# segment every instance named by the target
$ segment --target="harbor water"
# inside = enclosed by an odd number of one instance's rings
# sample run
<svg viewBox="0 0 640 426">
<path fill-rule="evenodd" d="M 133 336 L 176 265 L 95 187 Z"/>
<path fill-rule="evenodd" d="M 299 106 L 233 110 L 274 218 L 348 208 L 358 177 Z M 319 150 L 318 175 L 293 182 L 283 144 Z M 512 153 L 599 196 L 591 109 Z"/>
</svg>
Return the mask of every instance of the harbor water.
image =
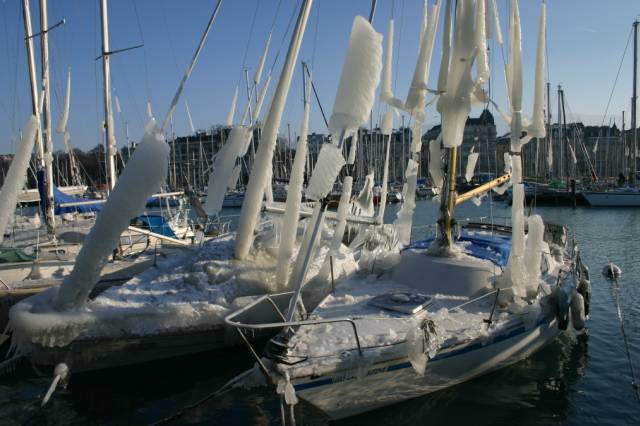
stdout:
<svg viewBox="0 0 640 426">
<path fill-rule="evenodd" d="M 615 303 L 615 291 L 619 292 L 620 306 L 635 372 L 640 372 L 640 265 L 638 261 L 640 250 L 640 211 L 635 209 L 539 208 L 532 212 L 542 214 L 545 221 L 569 225 L 571 238 L 575 237 L 585 263 L 590 267 L 593 292 L 590 318 L 586 332 L 576 336 L 564 335 L 527 360 L 449 389 L 349 419 L 338 424 L 397 425 L 483 425 L 506 424 L 537 425 L 640 425 L 640 403 L 634 392 L 628 359 Z M 165 418 L 189 406 L 172 424 L 255 425 L 280 424 L 279 399 L 268 389 L 236 390 L 219 395 L 210 396 L 231 378 L 252 366 L 253 362 L 245 348 L 239 347 L 231 350 L 73 376 L 67 388 L 56 392 L 46 407 L 40 408 L 40 402 L 51 381 L 50 372 L 34 370 L 28 363 L 20 364 L 15 372 L 0 376 L 0 425 L 87 424 L 149 424 Z M 464 205 L 457 209 L 456 217 L 503 224 L 510 211 L 503 203 L 490 204 L 485 201 L 482 206 Z M 418 202 L 414 219 L 413 239 L 418 239 L 433 230 L 437 213 L 437 204 L 427 200 Z M 312 407 L 302 403 L 296 407 L 299 424 L 324 425 L 329 421 Z M 599 273 L 608 261 L 616 263 L 623 271 L 616 288 Z M 399 204 L 387 208 L 387 221 L 394 219 Z M 238 210 L 228 210 L 227 214 L 237 214 Z"/>
</svg>

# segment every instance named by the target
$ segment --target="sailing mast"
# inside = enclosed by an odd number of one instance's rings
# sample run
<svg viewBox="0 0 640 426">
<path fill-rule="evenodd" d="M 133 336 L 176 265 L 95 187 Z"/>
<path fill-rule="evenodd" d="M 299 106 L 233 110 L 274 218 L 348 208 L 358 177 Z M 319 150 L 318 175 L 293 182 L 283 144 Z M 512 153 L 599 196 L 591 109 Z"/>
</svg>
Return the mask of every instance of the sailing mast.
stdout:
<svg viewBox="0 0 640 426">
<path fill-rule="evenodd" d="M 632 136 L 633 150 L 632 154 L 633 162 L 631 169 L 632 173 L 631 179 L 631 183 L 635 183 L 636 179 L 637 165 L 637 126 L 636 122 L 637 114 L 636 108 L 637 100 L 637 54 L 638 26 L 639 22 L 637 19 L 633 24 L 634 35 L 633 58 L 633 93 L 631 107 L 631 118 Z"/>
<path fill-rule="evenodd" d="M 109 193 L 114 188 L 116 181 L 115 160 L 114 162 L 115 152 L 115 144 L 116 146 L 114 131 L 112 105 L 111 100 L 109 48 L 108 15 L 107 0 L 101 0 L 101 17 L 102 39 L 102 53 L 104 98 L 105 120 L 104 124 L 106 153 L 106 176 Z"/>
<path fill-rule="evenodd" d="M 41 38 L 41 60 L 42 66 L 41 70 L 42 88 L 44 97 L 42 107 L 43 119 L 42 140 L 45 154 L 44 161 L 44 180 L 46 192 L 45 213 L 48 235 L 55 235 L 55 225 L 53 183 L 52 157 L 53 153 L 51 123 L 50 94 L 48 38 L 48 19 L 47 0 L 40 0 L 40 16 Z"/>
</svg>

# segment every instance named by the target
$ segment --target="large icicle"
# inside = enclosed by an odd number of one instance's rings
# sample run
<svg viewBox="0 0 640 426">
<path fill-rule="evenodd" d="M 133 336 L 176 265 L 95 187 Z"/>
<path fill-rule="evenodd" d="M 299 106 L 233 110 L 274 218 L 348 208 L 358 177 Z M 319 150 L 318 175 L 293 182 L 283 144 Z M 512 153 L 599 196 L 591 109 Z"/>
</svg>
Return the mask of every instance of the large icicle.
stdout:
<svg viewBox="0 0 640 426">
<path fill-rule="evenodd" d="M 342 168 L 346 163 L 340 149 L 334 144 L 325 142 L 322 146 L 306 190 L 306 197 L 312 200 L 319 200 L 327 196 L 331 190 L 335 180 Z"/>
<path fill-rule="evenodd" d="M 446 92 L 441 95 L 437 104 L 437 108 L 442 117 L 442 135 L 443 145 L 448 148 L 461 146 L 465 124 L 471 108 L 471 95 L 474 85 L 471 76 L 471 68 L 476 50 L 474 29 L 474 2 L 457 2 L 456 21 L 452 57 L 446 78 Z"/>
<path fill-rule="evenodd" d="M 447 89 L 447 82 L 449 70 L 451 43 L 451 0 L 446 0 L 447 2 L 445 7 L 444 26 L 442 38 L 442 49 L 437 91 L 440 93 L 444 93 Z"/>
<path fill-rule="evenodd" d="M 63 111 L 58 121 L 56 131 L 59 133 L 64 134 L 66 130 L 69 116 L 70 103 L 71 87 L 71 74 L 70 69 L 68 72 L 66 89 L 64 102 Z"/>
<path fill-rule="evenodd" d="M 392 72 L 393 50 L 394 28 L 394 21 L 392 18 L 389 22 L 389 26 L 387 35 L 385 55 L 385 59 L 382 74 L 380 93 L 380 102 L 386 102 L 390 100 L 394 97 L 392 87 Z"/>
<path fill-rule="evenodd" d="M 543 138 L 546 134 L 545 120 L 544 101 L 545 79 L 544 73 L 545 69 L 546 29 L 546 4 L 542 2 L 540 10 L 537 51 L 536 60 L 534 98 L 533 113 L 531 123 L 528 129 L 528 135 L 537 138 Z"/>
<path fill-rule="evenodd" d="M 384 114 L 381 128 L 381 132 L 386 143 L 385 157 L 383 173 L 381 196 L 380 198 L 378 216 L 377 222 L 380 224 L 384 224 L 384 217 L 387 201 L 389 173 L 389 161 L 391 140 L 391 136 L 393 128 L 393 120 L 394 114 L 391 109 Z"/>
<path fill-rule="evenodd" d="M 263 71 L 266 59 L 267 58 L 271 40 L 272 38 L 272 32 L 270 32 L 264 46 L 262 54 L 260 58 L 258 66 L 254 75 L 254 82 L 257 87 L 260 83 Z"/>
<path fill-rule="evenodd" d="M 23 133 L 19 147 L 11 163 L 3 184 L 0 190 L 0 243 L 2 243 L 4 238 L 6 227 L 15 211 L 18 196 L 18 192 L 23 188 L 27 175 L 27 171 L 36 135 L 38 124 L 36 116 L 31 116 Z"/>
<path fill-rule="evenodd" d="M 228 126 L 232 126 L 233 124 L 236 108 L 239 91 L 239 87 L 237 86 L 236 86 L 228 114 L 226 120 L 225 124 Z"/>
<path fill-rule="evenodd" d="M 272 168 L 272 161 L 277 139 L 277 135 L 290 86 L 292 77 L 303 36 L 307 23 L 312 1 L 306 0 L 302 5 L 296 26 L 287 55 L 286 60 L 267 115 L 263 129 L 261 142 L 258 147 L 240 215 L 234 253 L 235 258 L 240 259 L 246 258 L 252 244 L 255 230 L 269 172 Z"/>
<path fill-rule="evenodd" d="M 147 199 L 160 189 L 166 178 L 168 164 L 169 148 L 160 129 L 156 125 L 153 119 L 148 124 L 142 141 L 128 162 L 118 181 L 98 216 L 77 257 L 73 271 L 64 280 L 54 298 L 54 306 L 59 310 L 77 309 L 84 304 L 97 281 L 105 261 L 117 246 L 121 233 L 128 227 L 130 220 L 143 212 Z"/>
<path fill-rule="evenodd" d="M 522 59 L 521 34 L 519 9 L 517 0 L 511 0 L 511 8 L 509 48 L 510 52 L 508 68 L 509 72 L 510 92 L 509 96 L 512 116 L 511 125 L 511 151 L 517 153 L 521 151 L 522 144 L 520 139 L 522 130 L 522 96 L 523 92 Z M 514 183 L 520 183 L 515 180 Z"/>
<path fill-rule="evenodd" d="M 418 163 L 412 159 L 409 159 L 405 174 L 406 182 L 403 188 L 403 203 L 401 208 L 394 223 L 401 244 L 405 246 L 409 245 L 411 241 L 411 231 L 413 212 L 415 208 L 415 201 L 417 181 Z"/>
<path fill-rule="evenodd" d="M 488 0 L 491 2 L 491 6 L 493 18 L 493 22 L 494 26 L 493 28 L 495 31 L 495 39 L 501 46 L 503 43 L 503 38 L 502 33 L 499 16 L 499 12 L 497 7 L 496 0 Z"/>
<path fill-rule="evenodd" d="M 304 172 L 307 153 L 307 140 L 310 110 L 310 99 L 307 95 L 304 104 L 303 118 L 300 131 L 300 135 L 292 168 L 291 173 L 283 219 L 284 226 L 281 234 L 276 273 L 276 284 L 280 292 L 288 287 L 288 282 L 289 267 L 297 233 L 302 191 L 304 180 Z"/>
<path fill-rule="evenodd" d="M 331 116 L 329 122 L 329 129 L 335 140 L 339 142 L 340 136 L 348 136 L 362 124 L 367 121 L 375 100 L 375 91 L 380 81 L 383 37 L 361 16 L 356 16 L 353 24 L 347 52 Z"/>
<path fill-rule="evenodd" d="M 426 102 L 427 84 L 437 28 L 439 16 L 439 6 L 437 3 L 433 5 L 426 29 L 422 38 L 420 49 L 410 88 L 405 103 L 406 110 L 411 112 L 413 115 L 422 119 L 424 112 L 424 107 Z"/>
<path fill-rule="evenodd" d="M 186 109 L 189 126 L 192 133 L 193 134 L 195 134 L 195 129 L 192 118 L 190 110 L 190 108 L 187 101 L 185 99 L 185 107 Z"/>
<path fill-rule="evenodd" d="M 475 173 L 475 169 L 479 155 L 480 154 L 476 152 L 472 152 L 471 154 L 470 152 L 467 158 L 467 162 L 465 172 L 465 181 L 470 182 L 473 177 Z"/>
<path fill-rule="evenodd" d="M 429 163 L 428 168 L 432 183 L 434 187 L 441 191 L 443 186 L 444 178 L 444 173 L 441 144 L 442 140 L 440 133 L 436 139 L 429 142 Z"/>
<path fill-rule="evenodd" d="M 239 126 L 234 126 L 230 132 L 228 141 L 226 142 L 216 156 L 213 166 L 213 171 L 209 174 L 207 197 L 203 207 L 206 213 L 210 216 L 214 216 L 218 214 L 222 207 L 228 183 L 233 172 L 234 166 L 239 155 L 246 142 L 251 136 L 251 132 L 250 128 Z"/>
<path fill-rule="evenodd" d="M 254 109 L 252 115 L 252 119 L 254 123 L 258 120 L 260 112 L 264 102 L 264 100 L 270 84 L 272 76 L 271 73 L 269 73 L 265 82 L 258 95 L 257 102 Z"/>
</svg>

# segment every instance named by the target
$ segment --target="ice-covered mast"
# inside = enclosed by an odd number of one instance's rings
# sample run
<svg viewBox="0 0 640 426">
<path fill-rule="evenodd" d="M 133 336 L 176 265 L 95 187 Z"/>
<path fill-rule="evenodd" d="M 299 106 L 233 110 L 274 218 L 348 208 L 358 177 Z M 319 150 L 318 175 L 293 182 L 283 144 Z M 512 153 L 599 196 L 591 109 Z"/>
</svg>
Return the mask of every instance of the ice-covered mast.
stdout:
<svg viewBox="0 0 640 426">
<path fill-rule="evenodd" d="M 251 246 L 266 185 L 270 184 L 266 179 L 272 168 L 272 160 L 277 138 L 277 134 L 286 102 L 286 98 L 289 90 L 293 73 L 312 4 L 312 0 L 305 0 L 302 4 L 283 69 L 271 103 L 263 129 L 261 143 L 259 144 L 246 192 L 240 216 L 234 253 L 235 258 L 244 259 L 248 254 Z"/>
<path fill-rule="evenodd" d="M 156 126 L 155 119 L 151 118 L 145 129 L 145 134 L 142 141 L 130 159 L 97 218 L 78 255 L 72 272 L 63 282 L 53 297 L 53 306 L 58 310 L 68 310 L 77 309 L 83 305 L 98 279 L 104 262 L 117 246 L 122 231 L 128 227 L 130 219 L 138 215 L 143 211 L 147 199 L 158 190 L 166 181 L 169 153 L 169 147 L 165 142 L 164 131 L 184 89 L 186 83 L 193 70 L 208 34 L 218 13 L 222 0 L 218 0 L 193 57 L 181 81 L 169 107 L 161 127 Z"/>
<path fill-rule="evenodd" d="M 116 143 L 114 131 L 114 126 L 111 96 L 110 65 L 108 10 L 107 0 L 101 0 L 101 24 L 102 46 L 103 84 L 103 94 L 105 121 L 104 124 L 105 136 L 107 185 L 110 191 L 114 188 L 116 182 L 115 157 Z"/>
</svg>

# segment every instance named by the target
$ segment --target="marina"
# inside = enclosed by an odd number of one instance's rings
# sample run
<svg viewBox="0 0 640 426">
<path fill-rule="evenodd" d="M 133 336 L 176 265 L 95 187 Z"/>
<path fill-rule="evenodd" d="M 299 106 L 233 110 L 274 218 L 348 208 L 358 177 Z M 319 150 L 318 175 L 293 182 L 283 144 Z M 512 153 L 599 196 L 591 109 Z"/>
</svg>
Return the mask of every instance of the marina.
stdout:
<svg viewBox="0 0 640 426">
<path fill-rule="evenodd" d="M 631 20 L 627 36 L 620 27 L 574 28 L 560 21 L 572 5 L 514 0 L 360 0 L 337 7 L 333 0 L 209 1 L 182 7 L 168 0 L 152 5 L 96 0 L 73 7 L 50 0 L 3 3 L 8 79 L 1 79 L 3 154 L 0 171 L 0 424 L 464 424 L 636 424 L 640 416 L 639 271 L 634 257 L 640 246 L 637 104 L 638 20 Z M 609 56 L 587 73 L 567 75 L 569 57 L 593 60 L 597 47 Z M 591 20 L 605 11 L 632 17 L 633 6 L 593 4 L 574 12 Z M 579 55 L 566 49 L 567 40 L 576 45 L 590 41 L 594 48 Z M 608 47 L 624 46 L 621 57 Z M 93 100 L 96 117 L 86 114 Z"/>
</svg>

